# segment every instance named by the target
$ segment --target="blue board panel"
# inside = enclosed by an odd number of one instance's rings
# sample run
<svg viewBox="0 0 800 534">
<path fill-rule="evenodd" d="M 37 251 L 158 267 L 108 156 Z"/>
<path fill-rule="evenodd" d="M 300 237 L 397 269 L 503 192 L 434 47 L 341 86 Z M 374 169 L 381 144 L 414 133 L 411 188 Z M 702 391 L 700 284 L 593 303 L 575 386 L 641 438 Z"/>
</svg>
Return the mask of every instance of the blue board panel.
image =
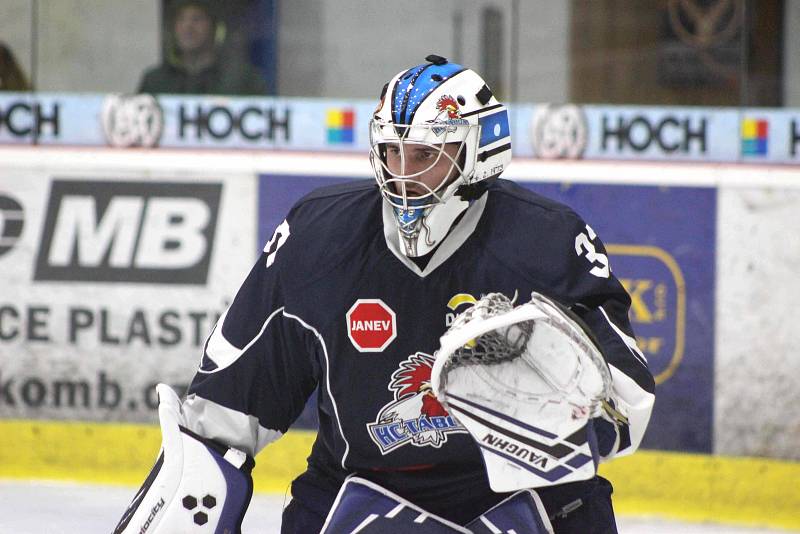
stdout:
<svg viewBox="0 0 800 534">
<path fill-rule="evenodd" d="M 714 320 L 716 236 L 716 190 L 712 188 L 689 188 L 641 186 L 573 185 L 525 183 L 525 187 L 568 205 L 577 211 L 596 232 L 608 249 L 612 272 L 622 280 L 632 297 L 631 321 L 639 342 L 657 379 L 656 402 L 652 419 L 643 443 L 648 448 L 709 453 L 712 449 L 714 346 Z"/>
<path fill-rule="evenodd" d="M 525 187 L 573 207 L 597 233 L 606 245 L 614 274 L 622 280 L 632 297 L 631 320 L 639 342 L 657 379 L 657 398 L 652 420 L 642 446 L 649 448 L 711 453 L 713 416 L 714 284 L 716 229 L 716 190 L 712 188 L 670 188 L 646 186 L 572 185 L 524 183 Z M 287 176 L 265 175 L 260 178 L 259 207 L 259 243 L 262 247 L 294 203 L 313 188 L 349 180 L 317 176 Z M 313 410 L 308 408 L 295 426 L 312 429 L 316 421 Z"/>
</svg>

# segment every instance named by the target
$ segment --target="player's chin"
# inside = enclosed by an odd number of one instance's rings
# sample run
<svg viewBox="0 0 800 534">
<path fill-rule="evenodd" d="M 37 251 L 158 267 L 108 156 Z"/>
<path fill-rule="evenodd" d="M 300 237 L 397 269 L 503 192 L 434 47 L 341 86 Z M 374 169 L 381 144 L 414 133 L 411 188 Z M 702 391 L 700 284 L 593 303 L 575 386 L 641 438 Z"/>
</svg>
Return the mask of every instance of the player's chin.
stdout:
<svg viewBox="0 0 800 534">
<path fill-rule="evenodd" d="M 420 189 L 411 189 L 407 188 L 406 191 L 406 196 L 409 198 L 413 199 L 420 198 L 430 193 L 428 191 L 424 191 Z"/>
<path fill-rule="evenodd" d="M 395 184 L 394 191 L 396 195 L 402 196 L 404 193 L 406 198 L 411 199 L 417 199 L 425 196 L 430 194 L 430 191 L 421 186 L 407 184 L 404 189 L 400 187 Z"/>
</svg>

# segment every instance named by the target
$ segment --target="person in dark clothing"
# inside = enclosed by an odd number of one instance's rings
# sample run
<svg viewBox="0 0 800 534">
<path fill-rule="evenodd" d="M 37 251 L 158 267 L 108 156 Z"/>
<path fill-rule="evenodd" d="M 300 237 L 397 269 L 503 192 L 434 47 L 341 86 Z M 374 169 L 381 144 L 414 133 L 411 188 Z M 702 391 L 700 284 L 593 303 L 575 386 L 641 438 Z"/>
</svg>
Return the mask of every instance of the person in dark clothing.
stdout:
<svg viewBox="0 0 800 534">
<path fill-rule="evenodd" d="M 204 0 L 181 0 L 175 8 L 171 34 L 168 39 L 166 59 L 163 63 L 146 71 L 139 84 L 138 92 L 144 93 L 252 95 L 264 95 L 268 92 L 266 82 L 254 67 L 245 60 L 227 62 L 220 52 L 221 45 L 224 41 L 225 25 L 217 16 L 211 4 Z"/>
<path fill-rule="evenodd" d="M 0 41 L 0 91 L 30 91 L 32 88 L 27 79 L 10 48 L 4 43 Z"/>
</svg>

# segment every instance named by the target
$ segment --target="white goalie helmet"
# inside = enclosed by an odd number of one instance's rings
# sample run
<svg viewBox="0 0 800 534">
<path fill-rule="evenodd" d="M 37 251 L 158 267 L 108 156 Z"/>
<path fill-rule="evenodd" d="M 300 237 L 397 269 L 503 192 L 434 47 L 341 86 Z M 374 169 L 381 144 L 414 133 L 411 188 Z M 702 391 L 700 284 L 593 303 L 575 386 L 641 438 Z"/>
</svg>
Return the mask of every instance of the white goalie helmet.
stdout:
<svg viewBox="0 0 800 534">
<path fill-rule="evenodd" d="M 423 256 L 433 250 L 444 238 L 461 213 L 485 191 L 486 181 L 500 175 L 511 161 L 511 141 L 507 110 L 496 99 L 482 78 L 474 71 L 435 55 L 429 55 L 424 63 L 398 73 L 384 88 L 380 102 L 370 122 L 371 163 L 384 200 L 390 205 L 405 255 L 412 257 Z"/>
</svg>

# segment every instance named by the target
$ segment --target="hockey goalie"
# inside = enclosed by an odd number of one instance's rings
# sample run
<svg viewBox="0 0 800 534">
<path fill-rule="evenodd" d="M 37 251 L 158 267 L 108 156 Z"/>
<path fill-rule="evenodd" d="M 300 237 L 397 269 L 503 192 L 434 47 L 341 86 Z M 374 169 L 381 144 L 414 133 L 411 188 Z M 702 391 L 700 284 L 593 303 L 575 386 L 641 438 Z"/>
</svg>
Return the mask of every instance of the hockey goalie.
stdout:
<svg viewBox="0 0 800 534">
<path fill-rule="evenodd" d="M 424 63 L 399 72 L 385 85 L 369 122 L 370 160 L 376 178 L 319 188 L 298 201 L 277 229 L 206 341 L 200 365 L 184 399 L 159 387 L 163 453 L 117 529 L 116 533 L 238 532 L 251 493 L 250 468 L 260 450 L 287 432 L 315 391 L 319 429 L 304 472 L 292 482 L 290 501 L 282 513 L 281 533 L 573 533 L 616 533 L 610 482 L 596 474 L 599 462 L 634 452 L 642 441 L 654 401 L 654 380 L 635 341 L 628 316 L 631 299 L 613 272 L 602 240 L 574 210 L 500 177 L 511 162 L 511 130 L 506 109 L 478 73 L 433 54 Z"/>
</svg>

